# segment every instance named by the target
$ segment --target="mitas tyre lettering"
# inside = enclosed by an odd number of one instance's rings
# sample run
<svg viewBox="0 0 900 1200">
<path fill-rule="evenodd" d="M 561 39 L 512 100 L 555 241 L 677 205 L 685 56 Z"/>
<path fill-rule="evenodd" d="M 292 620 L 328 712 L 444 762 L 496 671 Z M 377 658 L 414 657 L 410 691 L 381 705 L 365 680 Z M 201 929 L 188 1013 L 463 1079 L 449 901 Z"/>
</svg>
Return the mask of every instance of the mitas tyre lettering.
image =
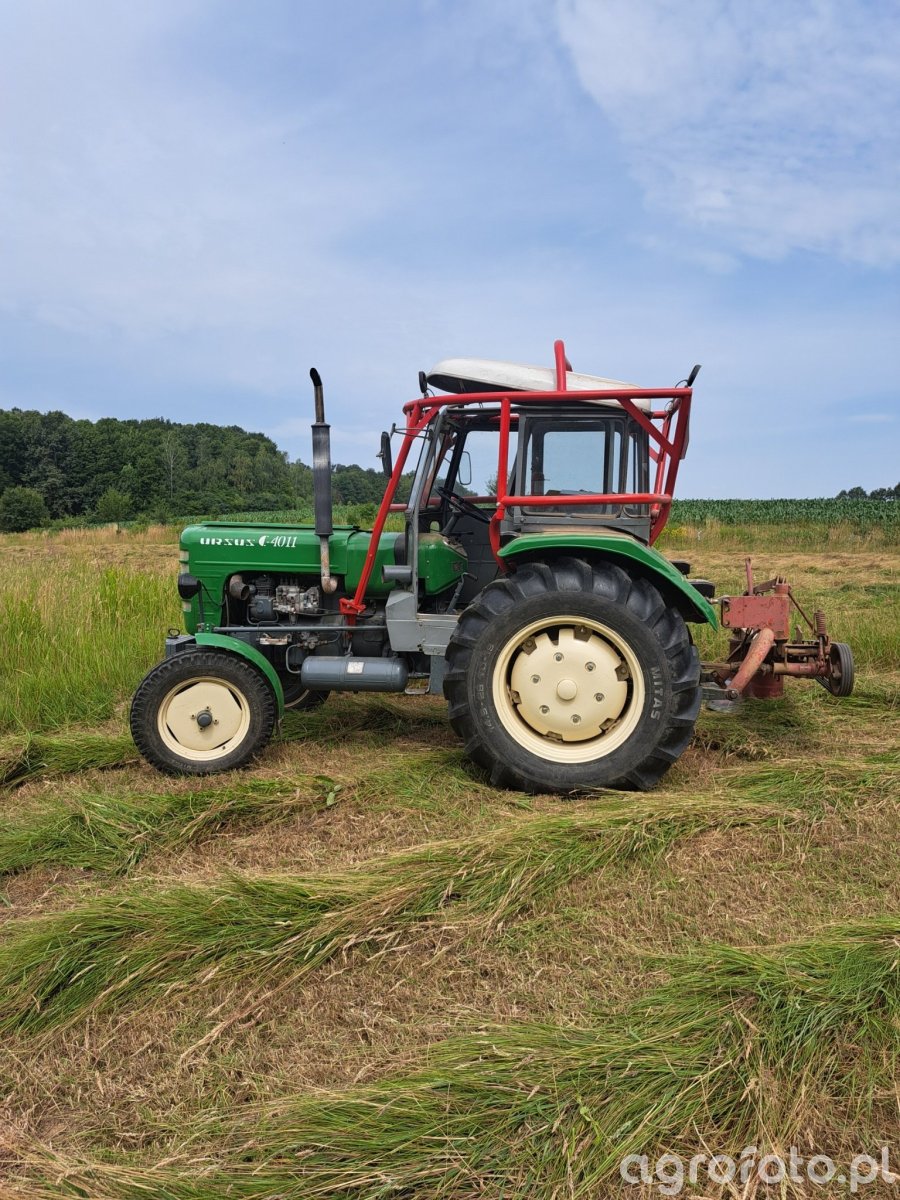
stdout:
<svg viewBox="0 0 900 1200">
<path fill-rule="evenodd" d="M 448 648 L 444 688 L 453 727 L 462 738 L 469 756 L 488 771 L 493 784 L 531 791 L 571 792 L 600 787 L 651 788 L 688 745 L 700 707 L 700 662 L 682 617 L 647 579 L 633 577 L 616 565 L 563 557 L 554 561 L 523 564 L 513 575 L 490 584 L 463 614 Z"/>
<path fill-rule="evenodd" d="M 657 667 L 653 667 L 650 672 L 651 680 L 651 709 L 650 716 L 652 720 L 659 720 L 663 717 L 665 690 L 665 684 L 662 671 Z"/>
<path fill-rule="evenodd" d="M 130 723 L 133 739 L 142 756 L 157 769 L 170 774 L 206 775 L 239 768 L 255 757 L 269 741 L 276 722 L 276 700 L 270 684 L 250 662 L 228 651 L 197 649 L 165 660 L 149 672 L 137 689 L 131 706 Z"/>
</svg>

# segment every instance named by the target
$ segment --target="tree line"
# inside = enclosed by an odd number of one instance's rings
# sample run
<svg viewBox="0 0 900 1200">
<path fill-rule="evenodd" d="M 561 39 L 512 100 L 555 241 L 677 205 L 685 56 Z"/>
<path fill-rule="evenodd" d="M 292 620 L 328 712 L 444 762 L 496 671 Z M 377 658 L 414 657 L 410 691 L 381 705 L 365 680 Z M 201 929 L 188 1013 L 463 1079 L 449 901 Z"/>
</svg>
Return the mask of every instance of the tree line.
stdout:
<svg viewBox="0 0 900 1200">
<path fill-rule="evenodd" d="M 96 421 L 76 420 L 61 412 L 42 413 L 16 409 L 0 410 L 0 530 L 13 531 L 41 526 L 53 520 L 85 519 L 107 522 L 141 518 L 164 521 L 186 514 L 225 514 L 230 512 L 280 510 L 302 507 L 312 499 L 312 470 L 300 460 L 291 461 L 267 435 L 208 423 L 182 424 L 159 418 L 143 420 L 106 418 Z M 333 495 L 337 504 L 371 504 L 380 501 L 386 483 L 380 469 L 337 464 L 333 468 Z"/>
<path fill-rule="evenodd" d="M 836 499 L 859 499 L 882 500 L 893 500 L 900 499 L 900 482 L 893 487 L 883 487 L 874 489 L 868 492 L 860 486 L 842 490 L 838 493 Z"/>
<path fill-rule="evenodd" d="M 106 418 L 96 421 L 76 420 L 61 412 L 42 413 L 16 409 L 0 410 L 0 531 L 18 531 L 43 526 L 54 520 L 112 522 L 139 518 L 158 521 L 199 514 L 214 516 L 243 512 L 288 511 L 309 507 L 313 491 L 311 468 L 299 460 L 291 461 L 269 437 L 237 427 L 206 423 L 182 424 L 158 418 L 143 420 Z M 336 463 L 331 474 L 335 505 L 377 505 L 386 484 L 380 469 Z M 839 492 L 836 500 L 900 500 L 900 485 L 867 491 L 860 486 Z M 405 475 L 400 498 L 407 496 L 411 477 Z"/>
</svg>

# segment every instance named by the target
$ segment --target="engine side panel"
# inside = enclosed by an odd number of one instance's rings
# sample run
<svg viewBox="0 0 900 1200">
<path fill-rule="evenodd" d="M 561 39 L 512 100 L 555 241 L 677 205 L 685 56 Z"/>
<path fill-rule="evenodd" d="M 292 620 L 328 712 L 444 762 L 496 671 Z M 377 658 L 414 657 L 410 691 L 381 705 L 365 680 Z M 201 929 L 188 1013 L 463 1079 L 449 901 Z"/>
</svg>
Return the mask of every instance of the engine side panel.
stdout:
<svg viewBox="0 0 900 1200">
<path fill-rule="evenodd" d="M 235 573 L 252 577 L 264 574 L 277 578 L 294 577 L 310 587 L 318 583 L 320 570 L 320 544 L 312 525 L 257 525 L 220 522 L 210 522 L 187 527 L 180 536 L 181 567 L 198 578 L 203 586 L 203 614 L 207 624 L 220 624 L 224 620 L 222 604 L 227 582 Z M 466 570 L 465 550 L 438 533 L 420 535 L 418 557 L 419 578 L 427 595 L 435 595 L 455 585 Z M 331 572 L 339 581 L 339 595 L 352 595 L 360 579 L 372 534 L 352 526 L 337 526 L 329 539 Z M 387 532 L 381 539 L 366 596 L 383 600 L 397 585 L 382 580 L 382 568 L 402 561 L 403 535 Z M 200 597 L 184 603 L 186 629 L 193 634 L 201 622 Z"/>
</svg>

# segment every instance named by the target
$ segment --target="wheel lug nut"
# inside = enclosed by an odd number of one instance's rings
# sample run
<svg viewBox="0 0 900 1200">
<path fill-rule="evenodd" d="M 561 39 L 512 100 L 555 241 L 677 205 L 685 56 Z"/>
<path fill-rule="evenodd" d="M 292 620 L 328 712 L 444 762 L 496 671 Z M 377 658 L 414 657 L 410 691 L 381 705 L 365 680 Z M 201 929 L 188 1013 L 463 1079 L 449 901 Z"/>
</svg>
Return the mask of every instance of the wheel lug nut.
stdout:
<svg viewBox="0 0 900 1200">
<path fill-rule="evenodd" d="M 531 678 L 532 683 L 536 684 L 540 682 L 540 676 L 536 674 L 534 674 Z"/>
<path fill-rule="evenodd" d="M 573 714 L 572 718 L 572 724 L 576 724 L 580 723 L 581 717 L 577 714 Z"/>
<path fill-rule="evenodd" d="M 555 661 L 559 662 L 563 660 L 563 654 L 558 652 L 553 655 L 555 656 L 554 657 Z"/>
<path fill-rule="evenodd" d="M 599 692 L 594 696 L 596 702 L 602 702 L 605 698 L 603 693 Z"/>
<path fill-rule="evenodd" d="M 585 665 L 585 669 L 588 671 L 594 671 L 596 663 L 592 662 L 587 662 Z"/>
<path fill-rule="evenodd" d="M 546 705 L 541 705 L 540 710 L 542 714 L 545 714 L 549 713 L 549 707 Z"/>
</svg>

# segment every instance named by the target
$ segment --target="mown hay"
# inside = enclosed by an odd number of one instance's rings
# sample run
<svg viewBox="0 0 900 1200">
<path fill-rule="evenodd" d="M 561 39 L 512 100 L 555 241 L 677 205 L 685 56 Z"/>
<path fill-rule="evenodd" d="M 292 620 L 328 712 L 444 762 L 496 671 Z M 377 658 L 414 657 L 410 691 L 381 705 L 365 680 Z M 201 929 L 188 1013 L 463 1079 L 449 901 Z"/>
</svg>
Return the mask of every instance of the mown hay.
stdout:
<svg viewBox="0 0 900 1200">
<path fill-rule="evenodd" d="M 431 843 L 342 871 L 300 876 L 227 877 L 214 885 L 133 886 L 85 902 L 59 914 L 13 920 L 0 950 L 0 1030 L 40 1029 L 73 1021 L 93 1007 L 118 1005 L 150 990 L 187 986 L 201 975 L 266 977 L 288 970 L 299 976 L 356 946 L 381 948 L 404 929 L 458 906 L 487 927 L 513 916 L 572 879 L 603 868 L 613 860 L 658 853 L 677 839 L 706 829 L 797 820 L 800 814 L 781 805 L 647 796 L 635 797 L 611 795 L 566 814 L 530 815 L 467 838 Z"/>
<path fill-rule="evenodd" d="M 192 1163 L 188 1147 L 182 1164 L 151 1169 L 118 1165 L 39 1164 L 51 1195 L 82 1193 L 99 1198 L 143 1196 L 163 1200 L 211 1200 L 222 1196 L 272 1200 L 336 1197 L 371 1200 L 393 1195 L 435 1200 L 481 1195 L 584 1197 L 602 1195 L 626 1153 L 657 1154 L 664 1148 L 687 1153 L 713 1135 L 717 1151 L 735 1154 L 745 1145 L 786 1147 L 816 1115 L 795 1100 L 824 1086 L 864 1107 L 895 1082 L 900 1044 L 900 916 L 892 915 L 762 951 L 712 945 L 668 962 L 671 981 L 587 1030 L 526 1024 L 486 1029 L 437 1045 L 422 1068 L 360 1088 L 298 1097 L 254 1111 L 235 1110 L 222 1128 L 221 1112 L 211 1118 L 219 1152 Z"/>
</svg>

